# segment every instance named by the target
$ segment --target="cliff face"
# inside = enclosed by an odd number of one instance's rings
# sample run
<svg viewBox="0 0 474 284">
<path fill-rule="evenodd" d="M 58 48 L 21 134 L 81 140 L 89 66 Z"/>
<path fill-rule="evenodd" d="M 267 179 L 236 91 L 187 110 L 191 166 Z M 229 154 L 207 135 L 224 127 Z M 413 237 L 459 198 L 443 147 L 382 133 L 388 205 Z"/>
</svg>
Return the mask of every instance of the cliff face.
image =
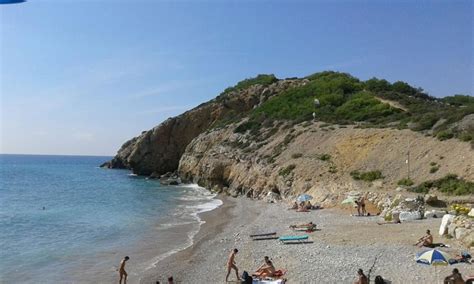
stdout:
<svg viewBox="0 0 474 284">
<path fill-rule="evenodd" d="M 407 177 L 406 152 L 410 149 L 410 177 L 417 184 L 427 180 L 440 178 L 448 174 L 455 174 L 467 180 L 474 180 L 474 154 L 469 143 L 456 140 L 441 141 L 410 130 L 382 129 L 360 129 L 353 126 L 328 126 L 315 122 L 306 122 L 295 125 L 277 123 L 269 127 L 262 127 L 259 133 L 234 133 L 235 126 L 218 129 L 199 135 L 188 146 L 179 163 L 179 174 L 184 178 L 217 191 L 223 190 L 233 195 L 244 195 L 254 198 L 262 198 L 273 192 L 284 197 L 290 197 L 304 192 L 314 195 L 317 202 L 330 203 L 349 191 L 394 190 L 399 180 Z M 349 174 L 353 171 L 373 171 L 380 170 L 384 178 L 371 182 L 356 180 Z M 435 173 L 429 173 L 434 162 L 439 168 Z"/>
<path fill-rule="evenodd" d="M 170 118 L 158 126 L 126 142 L 111 161 L 104 164 L 103 167 L 116 168 L 127 168 L 140 175 L 159 175 L 167 172 L 174 171 L 178 168 L 179 160 L 189 143 L 200 134 L 224 120 L 239 117 L 273 96 L 289 88 L 305 84 L 306 80 L 281 80 L 268 86 L 254 85 L 246 89 L 233 91 L 220 96 L 209 102 L 201 105 L 176 117 Z"/>
</svg>

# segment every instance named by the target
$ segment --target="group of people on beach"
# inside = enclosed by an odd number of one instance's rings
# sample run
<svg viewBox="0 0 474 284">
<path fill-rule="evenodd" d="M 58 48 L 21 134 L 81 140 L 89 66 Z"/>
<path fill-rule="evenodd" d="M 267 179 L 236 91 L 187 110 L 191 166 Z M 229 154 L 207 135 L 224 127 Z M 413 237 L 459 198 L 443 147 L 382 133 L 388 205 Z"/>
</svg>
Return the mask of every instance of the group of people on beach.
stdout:
<svg viewBox="0 0 474 284">
<path fill-rule="evenodd" d="M 268 277 L 272 277 L 276 275 L 276 270 L 272 262 L 268 256 L 265 256 L 262 264 L 251 276 L 261 279 Z M 227 266 L 227 272 L 225 280 L 227 283 L 232 270 L 234 270 L 236 277 L 238 281 L 247 281 L 247 279 L 242 279 L 239 275 L 239 270 L 236 264 L 235 258 L 237 253 L 238 253 L 238 249 L 234 248 L 231 252 L 228 258 L 226 266 Z"/>
<path fill-rule="evenodd" d="M 316 209 L 320 209 L 320 207 L 316 205 L 310 204 L 312 203 L 308 200 L 309 201 L 303 201 L 298 204 L 297 201 L 294 202 L 292 206 L 287 209 L 291 210 L 295 210 L 298 212 L 308 212 L 311 210 Z"/>
</svg>

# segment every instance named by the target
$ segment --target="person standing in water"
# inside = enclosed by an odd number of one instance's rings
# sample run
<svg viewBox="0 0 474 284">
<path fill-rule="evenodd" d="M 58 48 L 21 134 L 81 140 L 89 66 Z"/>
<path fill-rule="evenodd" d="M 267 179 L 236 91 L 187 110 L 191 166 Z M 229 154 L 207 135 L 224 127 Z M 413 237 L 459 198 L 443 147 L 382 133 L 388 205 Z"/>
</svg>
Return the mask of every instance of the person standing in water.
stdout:
<svg viewBox="0 0 474 284">
<path fill-rule="evenodd" d="M 228 278 L 230 274 L 232 269 L 234 269 L 236 274 L 237 280 L 240 280 L 238 272 L 238 269 L 235 262 L 235 256 L 238 252 L 238 248 L 237 250 L 235 247 L 229 256 L 227 263 L 227 269 L 228 269 L 226 277 L 226 282 L 228 282 Z"/>
<path fill-rule="evenodd" d="M 126 261 L 130 260 L 128 256 L 126 256 L 121 260 L 119 270 L 120 281 L 119 279 L 119 284 L 122 284 L 122 278 L 124 281 L 123 283 L 126 284 L 127 282 L 127 277 L 128 275 L 126 271 L 125 270 Z"/>
</svg>

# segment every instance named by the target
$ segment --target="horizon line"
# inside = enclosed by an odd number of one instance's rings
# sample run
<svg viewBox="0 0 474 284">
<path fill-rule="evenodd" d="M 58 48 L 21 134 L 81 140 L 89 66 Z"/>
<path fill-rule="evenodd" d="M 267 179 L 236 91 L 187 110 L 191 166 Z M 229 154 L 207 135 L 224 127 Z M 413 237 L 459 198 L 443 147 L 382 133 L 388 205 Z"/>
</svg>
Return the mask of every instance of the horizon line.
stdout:
<svg viewBox="0 0 474 284">
<path fill-rule="evenodd" d="M 26 153 L 0 153 L 0 155 L 8 155 L 27 156 L 73 156 L 92 157 L 113 157 L 116 155 L 103 155 L 85 154 L 44 154 Z"/>
</svg>

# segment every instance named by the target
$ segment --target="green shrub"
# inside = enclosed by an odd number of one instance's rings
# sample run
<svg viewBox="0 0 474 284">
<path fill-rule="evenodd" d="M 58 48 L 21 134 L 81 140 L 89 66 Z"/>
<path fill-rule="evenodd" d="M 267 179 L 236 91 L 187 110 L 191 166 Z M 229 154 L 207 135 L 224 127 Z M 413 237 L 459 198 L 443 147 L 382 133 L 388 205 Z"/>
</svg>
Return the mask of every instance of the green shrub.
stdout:
<svg viewBox="0 0 474 284">
<path fill-rule="evenodd" d="M 332 157 L 328 154 L 321 154 L 317 156 L 318 159 L 322 161 L 329 161 L 331 158 Z"/>
<path fill-rule="evenodd" d="M 430 166 L 435 166 L 438 164 L 435 162 L 430 162 Z"/>
<path fill-rule="evenodd" d="M 383 103 L 378 100 L 372 95 L 366 92 L 361 92 L 354 95 L 336 110 L 336 115 L 341 118 L 353 121 L 363 121 L 376 118 L 389 116 L 400 111 L 394 108 L 387 104 Z"/>
<path fill-rule="evenodd" d="M 288 165 L 288 166 L 284 168 L 279 170 L 279 174 L 280 176 L 284 176 L 284 177 L 291 173 L 296 167 L 296 165 L 292 164 Z"/>
<path fill-rule="evenodd" d="M 439 166 L 437 165 L 435 166 L 433 166 L 431 167 L 429 172 L 431 173 L 435 173 L 439 170 Z"/>
<path fill-rule="evenodd" d="M 474 140 L 474 133 L 464 132 L 463 132 L 459 134 L 458 137 L 460 140 L 466 142 Z"/>
<path fill-rule="evenodd" d="M 350 174 L 355 180 L 372 181 L 379 179 L 383 179 L 383 175 L 382 175 L 381 171 L 377 170 L 373 171 L 364 172 L 354 171 L 350 172 Z"/>
<path fill-rule="evenodd" d="M 304 155 L 301 153 L 295 153 L 290 156 L 294 159 L 296 159 L 301 157 Z"/>
<path fill-rule="evenodd" d="M 421 193 L 428 193 L 430 189 L 436 189 L 441 192 L 445 193 L 449 195 L 463 195 L 474 194 L 474 182 L 467 181 L 463 179 L 458 178 L 456 174 L 449 174 L 444 177 L 439 179 L 430 181 L 426 181 L 411 190 L 411 191 Z"/>
<path fill-rule="evenodd" d="M 242 123 L 234 129 L 234 133 L 244 133 L 248 130 L 252 130 L 257 129 L 261 126 L 260 125 L 258 122 L 251 120 Z"/>
<path fill-rule="evenodd" d="M 398 185 L 403 186 L 411 186 L 415 183 L 409 178 L 405 178 L 400 180 L 397 182 Z"/>
<path fill-rule="evenodd" d="M 260 74 L 256 76 L 256 77 L 243 80 L 237 83 L 235 86 L 226 88 L 222 94 L 221 95 L 229 93 L 229 92 L 241 90 L 245 89 L 253 85 L 255 85 L 259 84 L 265 86 L 269 85 L 279 80 L 272 74 Z"/>
<path fill-rule="evenodd" d="M 450 139 L 454 137 L 454 135 L 451 130 L 444 130 L 439 132 L 438 132 L 436 136 L 438 139 L 442 141 Z"/>
<path fill-rule="evenodd" d="M 337 173 L 337 171 L 338 171 L 336 166 L 332 164 L 333 165 L 330 165 L 328 172 L 331 173 Z"/>
</svg>

